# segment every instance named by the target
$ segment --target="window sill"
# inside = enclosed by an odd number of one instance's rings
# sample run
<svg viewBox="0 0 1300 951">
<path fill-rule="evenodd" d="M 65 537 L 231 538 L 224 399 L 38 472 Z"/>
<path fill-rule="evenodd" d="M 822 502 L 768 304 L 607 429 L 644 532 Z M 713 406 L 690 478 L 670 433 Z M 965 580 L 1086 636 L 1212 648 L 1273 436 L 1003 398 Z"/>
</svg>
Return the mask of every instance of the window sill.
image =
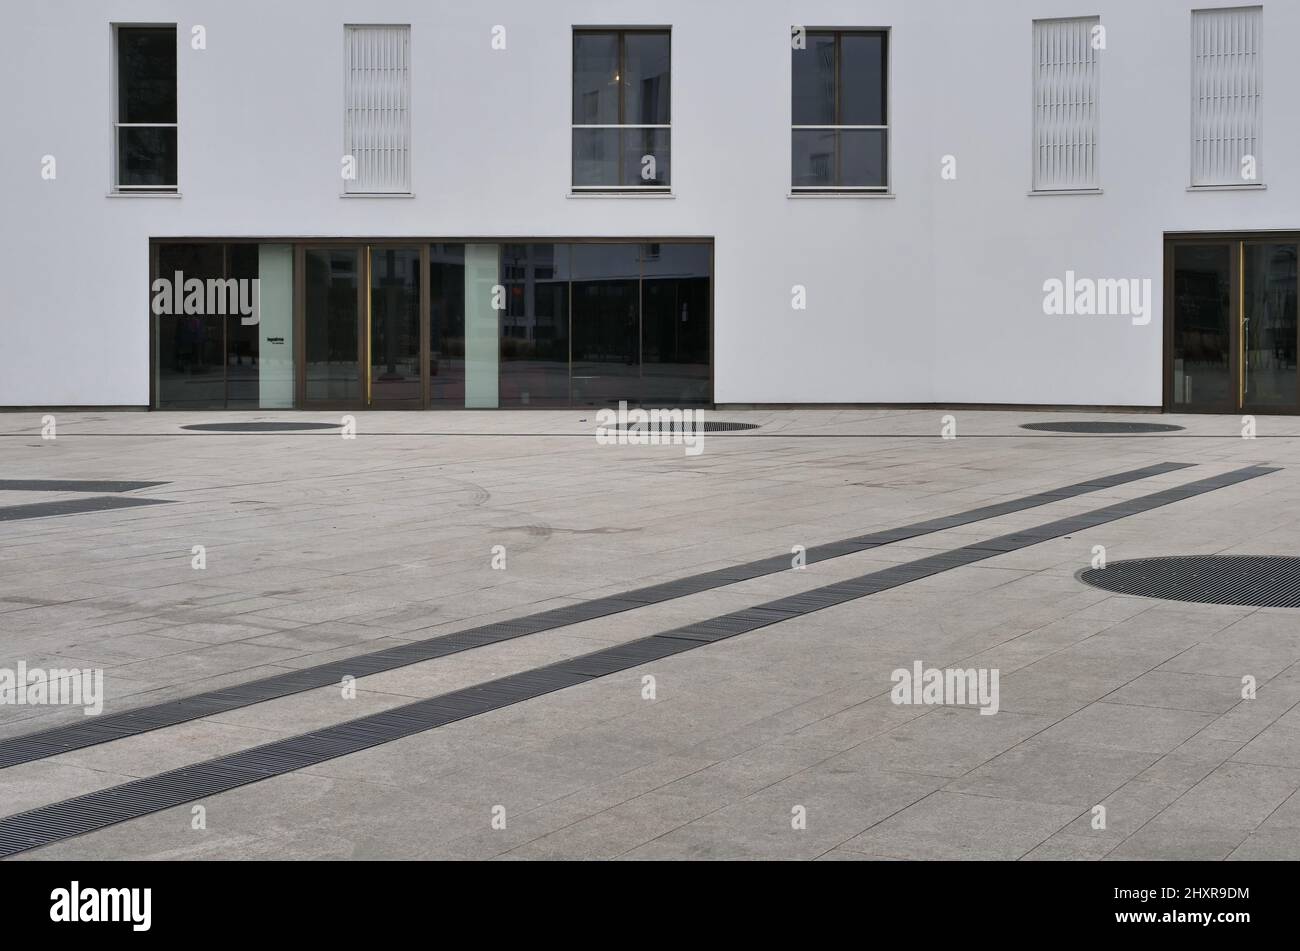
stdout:
<svg viewBox="0 0 1300 951">
<path fill-rule="evenodd" d="M 339 195 L 340 198 L 354 199 L 408 199 L 416 197 L 414 192 L 404 192 L 400 193 L 394 192 L 381 192 L 377 193 L 357 192 L 344 192 Z"/>
<path fill-rule="evenodd" d="M 178 191 L 118 191 L 114 190 L 109 192 L 106 197 L 111 198 L 128 198 L 133 199 L 137 198 L 156 199 L 180 199 L 183 195 Z"/>
<path fill-rule="evenodd" d="M 1245 183 L 1241 184 L 1217 185 L 1196 185 L 1188 186 L 1186 190 L 1189 192 L 1220 192 L 1243 191 L 1261 191 L 1267 189 L 1267 185 L 1263 183 Z"/>
<path fill-rule="evenodd" d="M 1094 188 L 1062 189 L 1036 189 L 1028 192 L 1028 197 L 1078 196 L 1079 195 L 1100 195 L 1104 193 L 1102 188 L 1098 187 Z"/>
<path fill-rule="evenodd" d="M 787 199 L 895 199 L 896 195 L 891 191 L 858 191 L 854 190 L 842 191 L 828 190 L 824 191 L 792 191 L 787 193 Z"/>
<path fill-rule="evenodd" d="M 566 197 L 572 199 L 672 199 L 676 197 L 671 191 L 612 191 L 586 190 L 569 192 Z"/>
</svg>

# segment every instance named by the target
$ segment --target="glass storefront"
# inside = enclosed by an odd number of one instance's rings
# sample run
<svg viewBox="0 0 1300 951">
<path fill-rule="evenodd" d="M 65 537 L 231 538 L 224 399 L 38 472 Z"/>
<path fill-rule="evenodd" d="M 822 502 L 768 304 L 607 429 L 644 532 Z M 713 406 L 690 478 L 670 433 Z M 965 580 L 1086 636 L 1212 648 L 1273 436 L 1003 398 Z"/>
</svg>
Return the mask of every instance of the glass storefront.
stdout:
<svg viewBox="0 0 1300 951">
<path fill-rule="evenodd" d="M 154 406 L 161 409 L 314 408 L 495 408 L 593 406 L 626 402 L 645 405 L 701 405 L 711 403 L 712 243 L 707 241 L 609 241 L 461 243 L 315 241 L 291 243 L 225 242 L 159 242 L 153 244 Z"/>
</svg>

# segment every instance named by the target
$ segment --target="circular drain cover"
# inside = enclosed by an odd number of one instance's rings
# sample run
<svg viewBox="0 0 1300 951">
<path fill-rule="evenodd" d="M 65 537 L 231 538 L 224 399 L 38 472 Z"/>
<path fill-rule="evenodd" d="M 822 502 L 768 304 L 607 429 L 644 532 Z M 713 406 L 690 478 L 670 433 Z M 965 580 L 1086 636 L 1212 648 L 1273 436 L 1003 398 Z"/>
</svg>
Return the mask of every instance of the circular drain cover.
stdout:
<svg viewBox="0 0 1300 951">
<path fill-rule="evenodd" d="M 1078 575 L 1081 580 L 1095 587 L 1121 594 L 1199 603 L 1268 607 L 1300 607 L 1300 558 L 1281 556 L 1179 556 L 1116 561 L 1104 568 L 1085 570 Z"/>
<path fill-rule="evenodd" d="M 1063 421 L 1061 422 L 1023 424 L 1021 428 L 1037 431 L 1072 433 L 1107 434 L 1131 434 L 1181 431 L 1185 427 L 1169 424 L 1116 421 Z"/>
<path fill-rule="evenodd" d="M 182 426 L 182 429 L 195 431 L 249 433 L 258 432 L 282 432 L 333 429 L 339 429 L 342 424 L 314 422 L 262 421 L 214 423 Z"/>
<path fill-rule="evenodd" d="M 634 426 L 616 426 L 608 427 L 608 431 L 645 432 L 675 432 L 682 431 L 683 427 L 675 422 L 670 421 Z M 750 430 L 758 428 L 758 424 L 720 421 L 704 421 L 702 425 L 705 433 L 733 432 Z M 694 430 L 696 426 L 692 425 L 686 430 Z"/>
</svg>

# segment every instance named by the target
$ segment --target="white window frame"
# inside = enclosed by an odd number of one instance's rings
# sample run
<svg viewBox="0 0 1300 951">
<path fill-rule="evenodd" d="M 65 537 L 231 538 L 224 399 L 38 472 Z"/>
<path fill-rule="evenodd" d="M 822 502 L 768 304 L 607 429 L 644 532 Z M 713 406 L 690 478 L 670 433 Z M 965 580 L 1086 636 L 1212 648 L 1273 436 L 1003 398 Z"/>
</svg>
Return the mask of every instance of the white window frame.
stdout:
<svg viewBox="0 0 1300 951">
<path fill-rule="evenodd" d="M 412 182 L 414 166 L 412 123 L 414 85 L 412 76 L 414 56 L 414 32 L 410 23 L 366 23 L 344 23 L 342 64 L 343 76 L 343 155 L 355 158 L 355 144 L 352 132 L 352 104 L 350 94 L 352 86 L 351 36 L 357 30 L 402 28 L 406 30 L 405 99 L 402 130 L 405 156 L 405 181 L 390 189 L 362 188 L 359 180 L 343 180 L 340 198 L 414 198 Z"/>
<path fill-rule="evenodd" d="M 180 197 L 181 155 L 179 129 L 180 101 L 180 62 L 179 47 L 176 52 L 176 97 L 177 121 L 170 123 L 124 123 L 120 121 L 121 112 L 120 65 L 120 45 L 119 32 L 123 29 L 173 29 L 179 45 L 179 25 L 174 22 L 112 22 L 111 27 L 112 57 L 111 106 L 111 124 L 112 128 L 110 166 L 111 171 L 110 196 L 167 197 Z M 119 139 L 122 128 L 171 128 L 177 130 L 176 149 L 176 182 L 170 185 L 124 185 L 120 183 L 121 176 Z"/>
<path fill-rule="evenodd" d="M 789 148 L 789 166 L 787 180 L 790 184 L 789 197 L 893 197 L 893 136 L 891 130 L 893 114 L 894 81 L 893 76 L 893 28 L 880 26 L 823 26 L 802 26 L 806 34 L 818 33 L 851 34 L 883 34 L 885 50 L 885 112 L 887 123 L 883 125 L 797 125 L 791 122 L 791 136 Z M 886 142 L 885 157 L 886 165 L 885 184 L 877 186 L 794 186 L 793 133 L 799 130 L 831 130 L 840 131 L 863 130 L 884 130 Z M 791 97 L 786 113 L 793 118 L 793 57 L 791 55 L 787 86 Z M 834 81 L 839 84 L 838 69 Z"/>
<path fill-rule="evenodd" d="M 1031 26 L 1032 112 L 1031 194 L 1042 195 L 1100 194 L 1102 190 L 1101 135 L 1102 55 L 1092 45 L 1094 30 L 1102 25 L 1100 15 L 1082 16 L 1035 18 Z M 1043 86 L 1038 44 L 1040 24 L 1086 23 L 1087 38 L 1085 48 L 1091 51 L 1093 57 L 1091 101 L 1092 123 L 1091 127 L 1092 173 L 1089 181 L 1063 185 L 1043 184 L 1040 157 L 1043 147 L 1039 133 L 1043 128 L 1041 120 L 1042 106 L 1040 95 Z"/>
<path fill-rule="evenodd" d="M 1263 60 L 1264 14 L 1262 4 L 1192 9 L 1189 36 L 1191 112 L 1189 126 L 1190 166 L 1190 190 L 1197 191 L 1204 190 L 1263 189 L 1263 121 L 1264 109 L 1263 86 L 1264 75 Z M 1196 45 L 1196 29 L 1198 17 L 1207 14 L 1238 14 L 1255 13 L 1258 17 L 1257 41 L 1253 53 L 1255 60 L 1255 106 L 1253 134 L 1254 151 L 1238 156 L 1236 168 L 1238 174 L 1229 180 L 1198 180 L 1203 171 L 1198 165 L 1198 148 L 1197 131 L 1201 99 L 1198 87 L 1198 61 Z M 1250 180 L 1240 179 L 1240 161 L 1250 154 L 1255 160 L 1256 177 Z"/>
</svg>

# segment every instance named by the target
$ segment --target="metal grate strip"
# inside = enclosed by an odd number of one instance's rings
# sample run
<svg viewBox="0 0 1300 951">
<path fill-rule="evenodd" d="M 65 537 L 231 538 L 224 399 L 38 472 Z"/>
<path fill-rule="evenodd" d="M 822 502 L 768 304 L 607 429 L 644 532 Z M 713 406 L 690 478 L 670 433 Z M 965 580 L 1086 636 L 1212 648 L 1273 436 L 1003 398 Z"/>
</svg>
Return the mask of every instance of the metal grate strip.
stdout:
<svg viewBox="0 0 1300 951">
<path fill-rule="evenodd" d="M 547 630 L 551 630 L 746 580 L 790 570 L 790 556 L 781 555 L 538 613 L 439 636 L 172 701 L 98 717 L 0 741 L 0 769 L 309 690 L 338 684 L 344 676 L 370 675 Z M 808 564 L 904 540 L 1187 468 L 1190 464 L 1168 462 L 1100 477 L 1016 499 L 987 505 L 964 512 L 812 547 L 806 552 Z"/>
<path fill-rule="evenodd" d="M 0 819 L 0 857 L 4 857 L 361 750 L 640 665 L 822 608 L 793 613 L 776 601 L 562 661 L 319 730 Z M 967 560 L 947 558 L 953 551 L 888 568 L 815 590 L 828 605 L 854 599 L 967 563 L 995 557 L 1007 547 L 979 543 L 958 550 Z M 1274 468 L 1254 466 L 1134 500 L 1141 512 L 1276 471 Z M 1093 526 L 1134 514 L 1112 505 L 1077 517 Z M 1014 548 L 1027 547 L 1052 536 L 1044 534 L 1053 524 L 1021 534 Z"/>
</svg>

